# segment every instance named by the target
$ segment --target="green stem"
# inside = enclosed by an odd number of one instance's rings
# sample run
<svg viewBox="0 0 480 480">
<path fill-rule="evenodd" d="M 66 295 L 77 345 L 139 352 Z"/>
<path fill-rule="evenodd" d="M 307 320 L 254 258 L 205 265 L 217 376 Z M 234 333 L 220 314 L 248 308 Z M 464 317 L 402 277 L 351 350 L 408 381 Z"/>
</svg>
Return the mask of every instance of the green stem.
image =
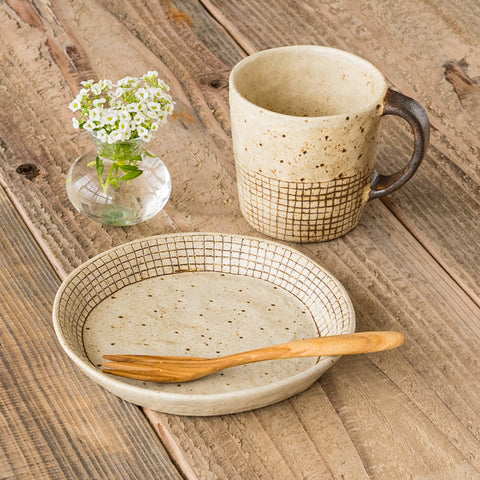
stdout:
<svg viewBox="0 0 480 480">
<path fill-rule="evenodd" d="M 137 166 L 142 159 L 141 154 L 141 144 L 127 141 L 109 145 L 97 142 L 99 153 L 96 162 L 96 166 L 99 180 L 105 195 L 109 186 L 112 185 L 117 189 L 120 181 L 124 181 L 128 184 L 131 180 L 141 175 L 142 171 Z M 103 179 L 104 175 L 104 160 L 108 160 L 111 164 L 105 182 Z M 148 153 L 149 156 L 154 156 Z M 119 178 L 119 172 L 121 175 Z"/>
</svg>

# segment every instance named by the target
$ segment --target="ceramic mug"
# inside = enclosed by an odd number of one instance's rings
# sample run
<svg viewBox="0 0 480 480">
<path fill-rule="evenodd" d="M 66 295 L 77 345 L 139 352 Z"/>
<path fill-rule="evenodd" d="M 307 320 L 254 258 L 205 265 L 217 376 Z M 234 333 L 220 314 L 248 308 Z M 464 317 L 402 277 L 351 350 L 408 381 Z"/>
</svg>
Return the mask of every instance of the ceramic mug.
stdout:
<svg viewBox="0 0 480 480">
<path fill-rule="evenodd" d="M 255 53 L 239 62 L 233 69 L 229 77 L 232 136 L 241 212 L 252 227 L 269 236 L 286 241 L 313 242 L 330 240 L 344 235 L 356 226 L 367 201 L 390 193 L 404 185 L 414 174 L 423 158 L 429 141 L 429 121 L 424 109 L 414 100 L 388 88 L 385 78 L 372 64 L 353 54 L 332 48 L 310 45 L 281 47 Z M 381 116 L 390 114 L 398 115 L 410 123 L 414 136 L 414 151 L 409 163 L 405 168 L 391 175 L 381 175 L 374 170 Z"/>
</svg>

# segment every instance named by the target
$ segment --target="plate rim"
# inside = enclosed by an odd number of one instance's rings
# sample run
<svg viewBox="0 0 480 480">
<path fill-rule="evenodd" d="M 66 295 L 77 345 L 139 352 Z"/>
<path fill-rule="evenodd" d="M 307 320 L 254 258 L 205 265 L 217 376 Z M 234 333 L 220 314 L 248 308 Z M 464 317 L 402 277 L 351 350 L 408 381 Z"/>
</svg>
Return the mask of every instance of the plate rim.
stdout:
<svg viewBox="0 0 480 480">
<path fill-rule="evenodd" d="M 321 376 L 323 372 L 332 366 L 342 356 L 320 356 L 315 364 L 298 373 L 268 384 L 248 388 L 240 390 L 204 394 L 198 393 L 185 393 L 167 392 L 147 389 L 139 385 L 133 385 L 118 377 L 114 377 L 103 372 L 92 364 L 87 362 L 73 351 L 68 344 L 60 327 L 59 320 L 59 306 L 64 291 L 73 278 L 81 271 L 99 259 L 119 249 L 161 238 L 186 238 L 212 236 L 244 239 L 256 242 L 263 242 L 293 252 L 303 257 L 321 270 L 332 280 L 344 299 L 350 316 L 350 329 L 344 333 L 353 333 L 356 328 L 356 319 L 354 307 L 348 292 L 338 279 L 320 264 L 296 248 L 273 240 L 247 235 L 213 232 L 177 232 L 168 234 L 158 234 L 140 238 L 117 245 L 97 254 L 84 262 L 69 273 L 62 282 L 55 296 L 52 311 L 53 326 L 58 340 L 64 351 L 79 369 L 86 375 L 114 395 L 125 398 L 115 392 L 119 390 L 148 399 L 153 399 L 157 402 L 165 399 L 169 403 L 187 401 L 193 402 L 198 406 L 214 402 L 218 403 L 231 401 L 233 396 L 249 398 L 252 394 L 265 396 L 276 391 L 289 384 L 314 379 L 305 388 L 284 398 L 288 398 L 307 388 Z M 167 413 L 190 415 L 212 415 L 212 413 L 177 413 L 172 411 L 158 410 Z M 230 408 L 218 414 L 233 413 L 246 410 Z M 265 406 L 281 401 L 280 399 L 247 409 L 248 410 Z M 147 404 L 129 400 L 137 405 L 151 408 Z"/>
</svg>

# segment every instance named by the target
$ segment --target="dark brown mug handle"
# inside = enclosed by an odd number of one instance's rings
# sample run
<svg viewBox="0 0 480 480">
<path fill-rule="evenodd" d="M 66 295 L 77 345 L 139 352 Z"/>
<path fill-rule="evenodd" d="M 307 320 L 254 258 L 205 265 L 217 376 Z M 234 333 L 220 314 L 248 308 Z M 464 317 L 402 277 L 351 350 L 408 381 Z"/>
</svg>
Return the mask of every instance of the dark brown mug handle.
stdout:
<svg viewBox="0 0 480 480">
<path fill-rule="evenodd" d="M 383 115 L 398 115 L 407 121 L 410 125 L 412 129 L 414 137 L 414 150 L 409 163 L 405 168 L 391 175 L 384 175 L 378 174 L 375 170 L 371 184 L 371 190 L 369 194 L 369 200 L 389 194 L 403 186 L 414 174 L 419 166 L 425 155 L 429 141 L 430 131 L 430 125 L 427 114 L 421 105 L 414 100 L 398 92 L 388 89 L 384 99 L 384 106 Z"/>
</svg>

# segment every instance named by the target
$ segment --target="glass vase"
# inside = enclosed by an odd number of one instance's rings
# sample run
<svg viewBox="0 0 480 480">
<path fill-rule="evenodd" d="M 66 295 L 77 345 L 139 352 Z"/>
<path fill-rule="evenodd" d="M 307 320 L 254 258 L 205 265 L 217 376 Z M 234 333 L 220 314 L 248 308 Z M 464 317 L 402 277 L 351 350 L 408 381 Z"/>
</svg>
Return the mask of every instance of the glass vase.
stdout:
<svg viewBox="0 0 480 480">
<path fill-rule="evenodd" d="M 79 157 L 71 166 L 67 174 L 66 186 L 69 199 L 78 211 L 91 219 L 106 225 L 121 226 L 134 225 L 150 219 L 162 209 L 168 201 L 171 190 L 171 180 L 169 172 L 162 160 L 143 149 L 143 140 L 139 138 L 110 144 L 104 143 L 93 137 L 98 148 Z M 143 171 L 138 177 L 138 169 Z"/>
</svg>

